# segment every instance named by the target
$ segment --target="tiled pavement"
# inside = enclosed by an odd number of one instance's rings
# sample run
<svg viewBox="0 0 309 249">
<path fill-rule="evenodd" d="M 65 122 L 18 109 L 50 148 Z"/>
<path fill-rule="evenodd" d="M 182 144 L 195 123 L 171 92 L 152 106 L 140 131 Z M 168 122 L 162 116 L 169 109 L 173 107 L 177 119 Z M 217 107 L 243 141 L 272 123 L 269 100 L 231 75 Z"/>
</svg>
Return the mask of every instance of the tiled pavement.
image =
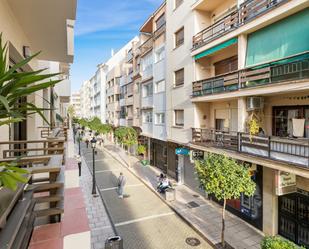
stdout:
<svg viewBox="0 0 309 249">
<path fill-rule="evenodd" d="M 110 222 L 104 206 L 100 197 L 94 198 L 91 193 L 92 189 L 92 176 L 89 169 L 86 164 L 83 157 L 82 160 L 82 168 L 80 180 L 80 185 L 82 189 L 86 205 L 86 209 L 91 233 L 91 249 L 103 249 L 107 238 L 115 235 Z"/>
<path fill-rule="evenodd" d="M 184 185 L 175 186 L 176 192 L 176 200 L 169 203 L 173 208 L 195 227 L 205 235 L 209 240 L 215 244 L 220 241 L 221 225 L 221 207 L 216 203 L 207 200 Z M 259 244 L 263 237 L 262 233 L 258 231 L 233 214 L 227 212 L 226 221 L 226 241 L 235 248 L 244 249 L 253 249 L 260 248 Z M 155 188 L 156 184 L 156 176 L 161 173 L 157 168 L 148 166 L 149 167 L 142 167 L 137 158 L 130 156 L 120 148 L 111 143 L 107 142 L 104 149 L 113 155 L 115 159 L 129 167 L 131 171 L 135 173 L 141 179 L 150 187 Z M 188 203 L 193 201 L 195 202 L 200 206 L 195 208 L 189 207 Z"/>
</svg>

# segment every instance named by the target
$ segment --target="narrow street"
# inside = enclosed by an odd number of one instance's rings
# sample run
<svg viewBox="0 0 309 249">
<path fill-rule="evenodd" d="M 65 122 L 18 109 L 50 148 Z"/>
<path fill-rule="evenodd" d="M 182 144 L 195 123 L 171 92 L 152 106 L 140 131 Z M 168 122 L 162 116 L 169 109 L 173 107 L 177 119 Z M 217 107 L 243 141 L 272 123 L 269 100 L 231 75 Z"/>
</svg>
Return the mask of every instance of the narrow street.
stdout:
<svg viewBox="0 0 309 249">
<path fill-rule="evenodd" d="M 188 225 L 180 218 L 157 196 L 129 171 L 111 156 L 105 152 L 98 151 L 96 158 L 96 173 L 97 185 L 100 190 L 118 234 L 124 239 L 124 248 L 129 249 L 159 249 L 163 248 L 178 249 L 194 248 L 186 243 L 186 238 L 197 238 L 201 243 L 197 246 L 193 247 L 202 249 L 213 248 Z M 117 183 L 117 178 L 120 172 L 124 174 L 127 180 L 125 188 L 125 194 L 129 196 L 119 200 L 116 189 Z M 84 157 L 89 168 L 92 170 L 92 150 L 84 148 L 83 151 Z"/>
</svg>

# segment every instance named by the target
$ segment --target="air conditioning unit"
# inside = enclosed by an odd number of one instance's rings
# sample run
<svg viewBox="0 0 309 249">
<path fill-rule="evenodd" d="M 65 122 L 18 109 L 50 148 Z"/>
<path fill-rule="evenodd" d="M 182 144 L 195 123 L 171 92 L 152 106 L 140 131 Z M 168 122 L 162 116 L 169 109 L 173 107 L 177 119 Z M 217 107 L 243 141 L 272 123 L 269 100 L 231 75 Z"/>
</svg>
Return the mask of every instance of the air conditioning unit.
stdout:
<svg viewBox="0 0 309 249">
<path fill-rule="evenodd" d="M 258 110 L 259 110 L 264 108 L 264 98 L 260 97 L 248 97 L 247 100 L 247 111 Z"/>
</svg>

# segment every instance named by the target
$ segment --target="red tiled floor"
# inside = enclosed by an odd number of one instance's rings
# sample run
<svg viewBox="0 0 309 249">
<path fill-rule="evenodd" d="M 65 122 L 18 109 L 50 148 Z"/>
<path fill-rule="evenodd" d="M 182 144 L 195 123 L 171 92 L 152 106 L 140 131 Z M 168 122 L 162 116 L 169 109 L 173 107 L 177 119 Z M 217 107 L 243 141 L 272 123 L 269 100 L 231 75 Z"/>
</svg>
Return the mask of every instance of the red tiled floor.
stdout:
<svg viewBox="0 0 309 249">
<path fill-rule="evenodd" d="M 60 223 L 57 223 L 53 224 L 49 224 L 37 227 L 33 230 L 32 238 L 30 244 L 40 242 L 52 239 L 56 239 L 61 237 L 61 227 Z"/>
<path fill-rule="evenodd" d="M 61 223 L 61 235 L 64 236 L 70 234 L 80 233 L 83 232 L 91 230 L 89 228 L 88 219 L 85 208 L 79 208 L 81 209 L 66 210 L 63 219 Z"/>
<path fill-rule="evenodd" d="M 70 210 L 82 208 L 86 207 L 84 201 L 83 196 L 79 195 L 72 195 L 70 196 L 65 196 L 64 206 L 65 212 L 66 213 Z"/>
<path fill-rule="evenodd" d="M 74 195 L 78 195 L 82 196 L 82 194 L 83 196 L 82 191 L 80 187 L 75 187 L 77 188 L 71 188 L 65 189 L 64 196 L 65 194 L 65 197 Z"/>
<path fill-rule="evenodd" d="M 68 158 L 66 161 L 65 165 L 65 169 L 67 170 L 78 169 L 78 165 L 76 159 L 72 158 Z"/>
<path fill-rule="evenodd" d="M 63 249 L 63 240 L 61 239 L 50 239 L 52 240 L 47 240 L 45 241 L 32 244 L 27 248 L 29 249 Z"/>
</svg>

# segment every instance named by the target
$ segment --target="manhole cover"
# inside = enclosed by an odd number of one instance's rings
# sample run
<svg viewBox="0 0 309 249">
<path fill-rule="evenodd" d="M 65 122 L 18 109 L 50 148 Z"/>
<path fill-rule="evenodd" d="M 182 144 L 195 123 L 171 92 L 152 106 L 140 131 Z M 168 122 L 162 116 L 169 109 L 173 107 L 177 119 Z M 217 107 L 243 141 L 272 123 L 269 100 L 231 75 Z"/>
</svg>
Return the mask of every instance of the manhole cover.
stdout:
<svg viewBox="0 0 309 249">
<path fill-rule="evenodd" d="M 193 237 L 190 237 L 186 238 L 186 243 L 191 246 L 197 246 L 201 244 L 199 243 L 201 243 L 199 239 Z"/>
<path fill-rule="evenodd" d="M 189 208 L 195 208 L 200 206 L 200 205 L 193 201 L 188 203 L 187 204 Z"/>
</svg>

